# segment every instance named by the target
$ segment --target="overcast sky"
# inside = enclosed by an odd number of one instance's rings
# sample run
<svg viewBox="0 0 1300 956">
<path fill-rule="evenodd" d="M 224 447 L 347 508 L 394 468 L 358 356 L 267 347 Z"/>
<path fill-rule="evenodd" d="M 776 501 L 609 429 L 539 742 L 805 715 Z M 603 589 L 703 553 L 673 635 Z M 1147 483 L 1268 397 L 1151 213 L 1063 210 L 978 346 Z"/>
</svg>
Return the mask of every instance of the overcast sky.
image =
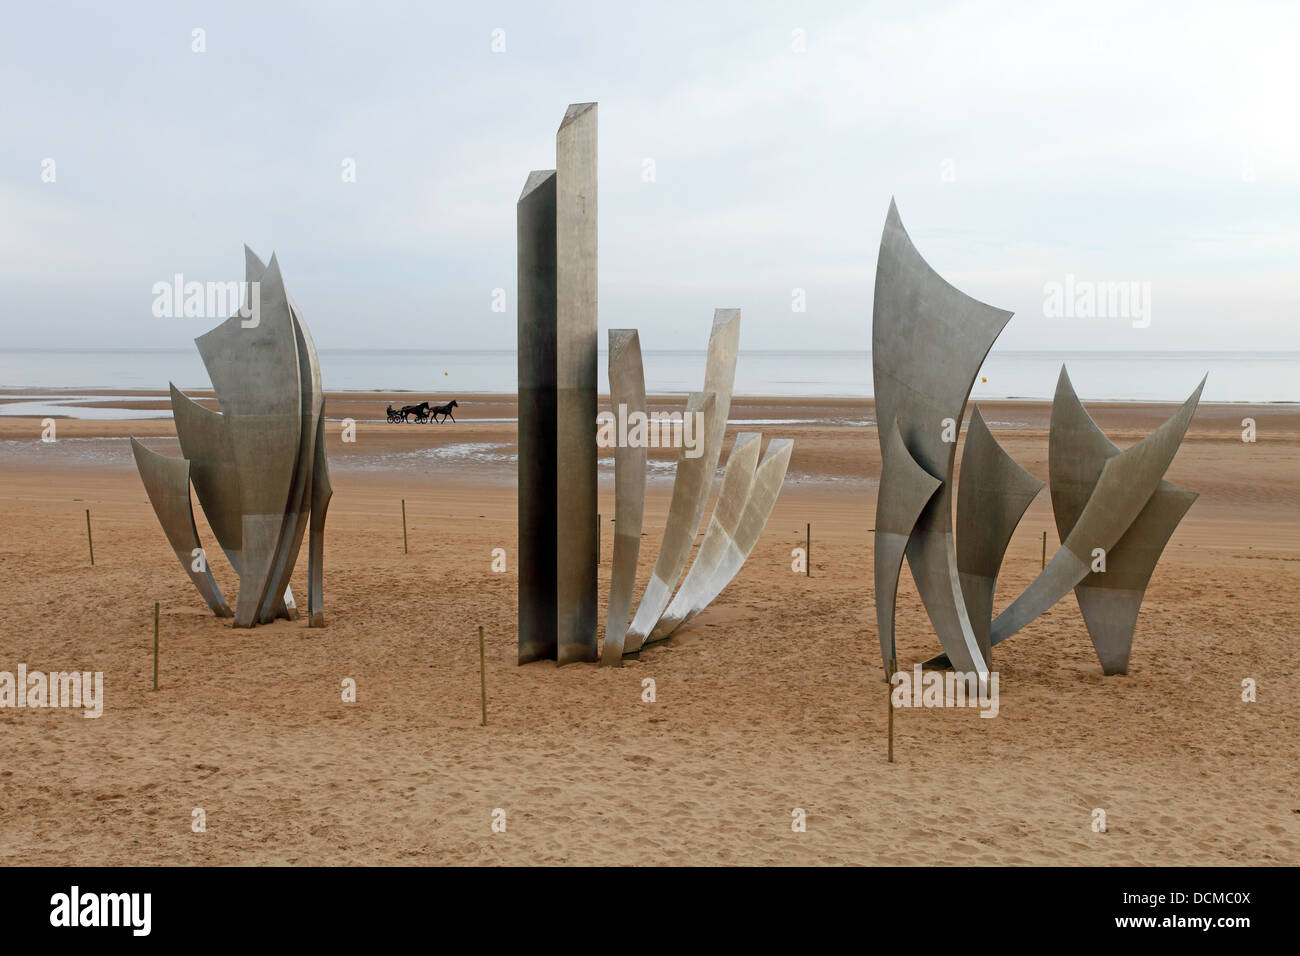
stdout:
<svg viewBox="0 0 1300 956">
<path fill-rule="evenodd" d="M 999 349 L 1300 349 L 1300 54 L 1297 4 L 1021 3 L 562 3 L 223 3 L 42 3 L 9 5 L 0 37 L 0 273 L 2 345 L 32 347 L 186 346 L 216 321 L 152 316 L 154 282 L 242 279 L 242 242 L 279 261 L 319 347 L 514 348 L 515 203 L 529 170 L 554 166 L 554 134 L 569 102 L 600 101 L 600 328 L 639 327 L 644 349 L 705 347 L 714 306 L 743 308 L 742 348 L 868 348 L 876 252 L 891 195 L 920 251 L 944 277 L 975 297 L 1017 313 L 999 340 Z M 1126 319 L 1045 317 L 1046 283 L 1078 281 L 1151 283 L 1150 327 Z M 493 289 L 506 289 L 507 312 L 492 312 Z M 793 289 L 805 290 L 806 313 L 792 311 Z M 355 161 L 356 182 L 342 181 L 347 158 Z M 207 50 L 193 52 L 197 27 Z"/>
</svg>

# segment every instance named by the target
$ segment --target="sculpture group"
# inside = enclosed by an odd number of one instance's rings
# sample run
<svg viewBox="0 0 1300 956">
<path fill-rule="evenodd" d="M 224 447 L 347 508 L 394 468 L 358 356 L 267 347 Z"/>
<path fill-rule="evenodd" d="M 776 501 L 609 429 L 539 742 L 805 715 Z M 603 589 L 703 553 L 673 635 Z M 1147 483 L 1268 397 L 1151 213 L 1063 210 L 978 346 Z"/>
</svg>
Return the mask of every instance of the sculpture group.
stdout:
<svg viewBox="0 0 1300 956">
<path fill-rule="evenodd" d="M 1049 486 L 1061 548 L 1027 589 L 996 618 L 992 617 L 996 581 L 1010 537 L 1043 483 L 1015 463 L 993 437 L 976 406 L 968 428 L 956 490 L 956 523 L 952 519 L 957 436 L 976 374 L 1011 314 L 974 300 L 944 281 L 916 251 L 891 201 L 880 247 L 875 290 L 872 347 L 875 397 L 882 466 L 876 516 L 874 571 L 878 636 L 887 677 L 896 657 L 894 619 L 901 565 L 905 557 L 945 654 L 927 663 L 988 677 L 994 646 L 1016 633 L 1074 589 L 1095 649 L 1106 674 L 1126 673 L 1140 604 L 1162 550 L 1197 495 L 1163 480 L 1195 411 L 1205 379 L 1178 411 L 1148 437 L 1122 452 L 1109 441 L 1084 410 L 1063 366 L 1052 409 L 1049 438 Z"/>
<path fill-rule="evenodd" d="M 1126 451 L 1111 443 L 1084 410 L 1062 367 L 1049 425 L 1049 483 L 1061 548 L 1027 589 L 994 619 L 995 584 L 1011 535 L 1043 484 L 1007 456 L 975 407 L 967 430 L 959 481 L 954 483 L 957 441 L 976 374 L 1011 313 L 980 303 L 943 281 L 916 251 L 891 201 L 879 251 L 872 336 L 874 389 L 882 464 L 875 527 L 874 581 L 880 649 L 887 676 L 895 659 L 895 607 L 904 558 L 945 653 L 931 662 L 988 678 L 994 648 L 1074 590 L 1105 674 L 1126 672 L 1141 600 L 1163 548 L 1197 495 L 1163 480 L 1198 404 L 1204 381 L 1169 421 Z M 597 106 L 570 105 L 556 136 L 556 169 L 530 172 L 517 205 L 518 275 L 519 586 L 518 661 L 600 662 L 611 665 L 670 634 L 705 608 L 730 582 L 759 540 L 785 479 L 793 441 L 774 438 L 762 455 L 759 432 L 737 434 L 695 563 L 689 564 L 721 456 L 738 354 L 740 310 L 717 309 L 710 334 L 703 391 L 690 393 L 684 414 L 703 425 L 699 448 L 681 443 L 666 526 L 653 570 L 635 614 L 632 608 L 644 513 L 648 443 L 620 439 L 615 448 L 615 538 L 603 648 L 597 638 Z M 160 456 L 132 438 L 133 453 L 146 490 L 177 558 L 213 612 L 242 628 L 298 615 L 289 583 L 305 533 L 309 533 L 309 626 L 323 626 L 322 579 L 323 528 L 331 491 L 324 447 L 321 374 L 312 338 L 285 288 L 275 256 L 267 266 L 246 247 L 247 293 L 242 310 L 196 340 L 222 411 L 210 411 L 170 386 L 181 459 Z M 608 347 L 609 390 L 614 413 L 647 419 L 642 353 L 636 329 L 611 329 Z M 206 563 L 188 495 L 191 482 L 220 545 L 240 579 L 237 608 L 232 612 Z M 454 401 L 433 411 L 450 416 Z"/>
<path fill-rule="evenodd" d="M 615 541 L 603 647 L 598 643 L 597 576 L 597 106 L 591 103 L 569 106 L 556 138 L 556 169 L 530 172 L 517 206 L 519 467 L 518 480 L 519 584 L 518 662 L 552 659 L 565 663 L 599 661 L 616 666 L 650 642 L 664 639 L 710 603 L 731 580 L 757 542 L 782 487 L 793 444 L 789 439 L 773 439 L 759 462 L 760 434 L 746 431 L 736 436 L 709 525 L 689 573 L 685 569 L 705 512 L 721 452 L 731 399 L 739 339 L 740 310 L 716 309 L 709 343 L 703 391 L 689 394 L 685 413 L 704 422 L 701 454 L 680 448 L 668 518 L 652 575 L 635 614 L 631 612 L 644 512 L 647 448 L 644 442 L 619 442 L 615 448 Z M 637 330 L 610 329 L 608 355 L 610 401 L 616 412 L 646 414 L 644 372 Z"/>
<path fill-rule="evenodd" d="M 232 617 L 240 628 L 298 615 L 289 583 L 305 533 L 309 535 L 308 626 L 324 626 L 322 569 L 324 520 L 332 492 L 325 453 L 323 403 L 320 369 L 312 337 L 287 292 L 274 254 L 268 266 L 245 246 L 247 283 L 243 308 L 219 326 L 195 340 L 210 377 L 221 412 L 204 408 L 171 384 L 172 409 L 183 458 L 164 457 L 131 438 L 135 460 L 151 502 L 171 546 L 197 590 L 218 617 Z M 191 481 L 217 541 L 239 578 L 238 604 L 232 612 L 212 574 L 197 533 L 189 493 Z"/>
</svg>

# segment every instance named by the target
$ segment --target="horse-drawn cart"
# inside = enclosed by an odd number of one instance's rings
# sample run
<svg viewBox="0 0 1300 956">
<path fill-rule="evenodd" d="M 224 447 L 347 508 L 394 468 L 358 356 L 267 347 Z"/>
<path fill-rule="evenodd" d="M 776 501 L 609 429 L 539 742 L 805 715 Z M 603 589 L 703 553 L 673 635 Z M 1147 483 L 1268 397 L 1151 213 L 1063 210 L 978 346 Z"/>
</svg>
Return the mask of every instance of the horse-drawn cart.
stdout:
<svg viewBox="0 0 1300 956">
<path fill-rule="evenodd" d="M 390 403 L 387 408 L 387 422 L 392 423 L 408 423 L 413 421 L 422 424 L 430 422 L 440 423 L 448 418 L 455 422 L 452 409 L 458 406 L 458 402 L 453 400 L 444 405 L 434 406 L 428 401 L 417 404 L 402 406 L 398 409 L 394 409 Z"/>
</svg>

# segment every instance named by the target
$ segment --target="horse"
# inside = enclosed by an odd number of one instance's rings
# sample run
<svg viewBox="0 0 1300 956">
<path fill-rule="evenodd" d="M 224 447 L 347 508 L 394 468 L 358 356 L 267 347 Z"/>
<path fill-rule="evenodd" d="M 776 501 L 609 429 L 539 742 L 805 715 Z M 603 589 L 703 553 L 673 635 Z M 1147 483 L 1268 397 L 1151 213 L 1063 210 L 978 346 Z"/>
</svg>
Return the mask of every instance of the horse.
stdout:
<svg viewBox="0 0 1300 956">
<path fill-rule="evenodd" d="M 446 418 L 450 418 L 455 423 L 454 415 L 452 413 L 453 408 L 458 407 L 458 402 L 454 400 L 444 405 L 434 406 L 431 409 L 431 415 L 436 421 L 439 414 Z"/>
<path fill-rule="evenodd" d="M 430 409 L 430 403 L 426 401 L 416 405 L 407 405 L 402 407 L 399 414 L 403 422 L 408 422 L 408 416 L 414 414 L 416 417 L 417 422 L 424 422 L 428 420 Z"/>
</svg>

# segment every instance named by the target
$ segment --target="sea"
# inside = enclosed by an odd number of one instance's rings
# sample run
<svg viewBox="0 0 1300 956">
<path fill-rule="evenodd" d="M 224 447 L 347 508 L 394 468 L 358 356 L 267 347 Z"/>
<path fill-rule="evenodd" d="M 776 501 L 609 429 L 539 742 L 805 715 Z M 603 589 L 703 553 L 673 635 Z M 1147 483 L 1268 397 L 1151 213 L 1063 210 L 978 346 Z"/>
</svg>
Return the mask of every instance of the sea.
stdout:
<svg viewBox="0 0 1300 956">
<path fill-rule="evenodd" d="M 1209 375 L 1202 401 L 1255 404 L 1300 402 L 1300 351 L 1051 352 L 993 350 L 976 378 L 972 399 L 1051 399 L 1062 363 L 1084 401 L 1183 401 L 1205 375 Z M 41 415 L 42 394 L 27 394 L 15 402 L 14 389 L 79 389 L 92 402 L 103 389 L 165 389 L 170 380 L 183 389 L 208 389 L 210 382 L 196 349 L 0 349 L 0 415 Z M 516 389 L 516 353 L 512 350 L 456 350 L 402 349 L 323 349 L 319 351 L 324 387 L 330 391 L 376 391 L 440 401 L 486 393 L 513 393 Z M 740 396 L 861 398 L 872 396 L 871 352 L 846 350 L 792 351 L 741 350 L 738 359 L 734 392 Z M 647 391 L 652 394 L 682 394 L 701 388 L 707 355 L 701 351 L 646 351 L 643 355 Z M 47 396 L 59 402 L 58 414 L 80 417 L 137 417 L 130 409 L 86 409 L 83 416 L 66 396 Z M 604 385 L 605 352 L 598 359 Z"/>
</svg>

